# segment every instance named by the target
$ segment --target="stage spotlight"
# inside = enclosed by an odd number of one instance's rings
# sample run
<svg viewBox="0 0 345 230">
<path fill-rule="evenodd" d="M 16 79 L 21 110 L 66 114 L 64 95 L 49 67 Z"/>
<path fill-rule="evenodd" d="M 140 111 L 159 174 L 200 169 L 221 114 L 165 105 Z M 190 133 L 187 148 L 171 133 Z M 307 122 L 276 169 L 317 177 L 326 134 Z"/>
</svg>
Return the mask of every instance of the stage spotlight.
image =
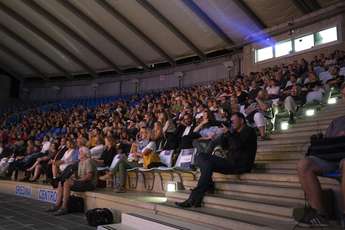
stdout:
<svg viewBox="0 0 345 230">
<path fill-rule="evenodd" d="M 315 115 L 315 109 L 307 109 L 305 113 L 307 117 L 308 116 L 312 116 Z"/>
<path fill-rule="evenodd" d="M 289 123 L 286 121 L 284 121 L 280 123 L 281 130 L 288 130 L 289 126 Z"/>
<path fill-rule="evenodd" d="M 174 181 L 170 181 L 168 182 L 167 183 L 167 192 L 176 192 L 178 189 L 178 183 Z"/>
<path fill-rule="evenodd" d="M 337 98 L 329 98 L 328 100 L 328 104 L 336 104 L 337 100 Z"/>
</svg>

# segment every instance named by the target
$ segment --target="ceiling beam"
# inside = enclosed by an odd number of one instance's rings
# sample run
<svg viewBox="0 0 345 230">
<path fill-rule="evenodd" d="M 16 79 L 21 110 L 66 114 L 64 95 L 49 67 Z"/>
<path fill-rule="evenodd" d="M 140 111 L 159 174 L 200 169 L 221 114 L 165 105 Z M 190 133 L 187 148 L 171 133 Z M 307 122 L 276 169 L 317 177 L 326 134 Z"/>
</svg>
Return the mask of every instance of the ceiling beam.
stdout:
<svg viewBox="0 0 345 230">
<path fill-rule="evenodd" d="M 264 29 L 268 27 L 267 26 L 254 12 L 243 0 L 233 0 L 234 3 L 250 18 L 260 29 Z"/>
<path fill-rule="evenodd" d="M 69 1 L 63 0 L 58 0 L 58 2 L 68 10 L 85 22 L 91 27 L 99 33 L 111 43 L 114 44 L 135 62 L 146 70 L 149 70 L 149 67 L 138 57 L 129 49 L 118 40 L 110 33 L 105 29 L 97 22 L 86 14 L 76 6 Z"/>
<path fill-rule="evenodd" d="M 67 34 L 72 37 L 81 44 L 85 47 L 92 53 L 105 63 L 112 67 L 117 73 L 122 74 L 122 72 L 118 66 L 111 60 L 103 54 L 100 50 L 85 39 L 83 37 L 61 21 L 55 16 L 35 2 L 34 1 L 22 0 L 22 4 L 23 3 L 29 7 L 35 12 L 42 16 L 45 19 L 49 21 L 62 30 Z"/>
<path fill-rule="evenodd" d="M 304 0 L 305 3 L 309 5 L 312 10 L 312 11 L 316 11 L 322 8 L 320 4 L 319 4 L 317 0 Z"/>
<path fill-rule="evenodd" d="M 292 1 L 297 8 L 304 14 L 307 14 L 312 12 L 312 9 L 303 1 L 305 0 L 292 0 Z"/>
<path fill-rule="evenodd" d="M 101 7 L 118 20 L 126 26 L 134 33 L 148 44 L 153 49 L 163 57 L 169 62 L 171 66 L 175 66 L 175 62 L 173 58 L 171 57 L 160 47 L 142 31 L 137 27 L 127 18 L 123 15 L 117 10 L 109 3 L 107 1 L 101 0 L 96 0 L 95 2 L 99 4 Z"/>
<path fill-rule="evenodd" d="M 48 63 L 52 66 L 56 68 L 57 70 L 61 71 L 64 75 L 70 79 L 74 78 L 73 77 L 66 69 L 57 63 L 55 61 L 45 54 L 43 52 L 32 45 L 24 39 L 18 35 L 10 29 L 4 25 L 0 22 L 0 31 L 7 35 L 18 43 L 22 45 L 30 51 Z"/>
<path fill-rule="evenodd" d="M 0 70 L 2 70 L 2 71 L 7 73 L 9 75 L 15 78 L 20 81 L 21 81 L 25 78 L 23 76 L 15 71 L 14 71 L 10 68 L 5 65 L 6 64 L 0 63 Z"/>
<path fill-rule="evenodd" d="M 200 18 L 204 23 L 208 25 L 208 27 L 214 31 L 226 44 L 230 46 L 235 44 L 234 43 L 233 40 L 211 19 L 193 0 L 192 0 L 182 0 L 184 4 Z"/>
<path fill-rule="evenodd" d="M 177 37 L 189 47 L 194 52 L 203 60 L 207 58 L 206 57 L 204 53 L 194 44 L 175 26 L 165 17 L 147 1 L 145 0 L 136 0 L 139 4 L 149 12 L 168 29 Z"/>
<path fill-rule="evenodd" d="M 44 32 L 35 25 L 13 10 L 0 1 L 0 10 L 1 10 L 9 16 L 11 17 L 35 34 L 40 37 L 57 50 L 67 56 L 74 62 L 80 66 L 90 75 L 95 78 L 99 77 L 98 76 L 96 72 L 87 64 L 75 55 L 62 45 L 55 40 L 52 36 Z"/>
<path fill-rule="evenodd" d="M 35 66 L 31 63 L 22 57 L 13 50 L 6 46 L 1 43 L 0 44 L 0 50 L 1 50 L 5 53 L 11 56 L 15 59 L 17 60 L 28 67 L 32 70 L 33 70 L 35 74 L 36 74 L 41 78 L 46 81 L 50 79 Z"/>
</svg>

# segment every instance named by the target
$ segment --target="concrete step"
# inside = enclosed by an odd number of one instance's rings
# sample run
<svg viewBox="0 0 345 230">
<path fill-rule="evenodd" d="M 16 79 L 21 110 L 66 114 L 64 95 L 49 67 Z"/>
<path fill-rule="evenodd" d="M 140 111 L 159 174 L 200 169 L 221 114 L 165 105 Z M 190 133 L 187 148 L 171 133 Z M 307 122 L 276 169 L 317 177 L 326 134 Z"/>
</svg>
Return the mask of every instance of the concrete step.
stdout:
<svg viewBox="0 0 345 230">
<path fill-rule="evenodd" d="M 318 127 L 322 126 L 329 125 L 332 120 L 339 116 L 334 116 L 336 117 L 327 117 L 323 119 L 303 120 L 298 120 L 296 124 L 291 125 L 292 128 L 303 128 L 312 127 L 310 126 Z"/>
<path fill-rule="evenodd" d="M 282 161 L 274 162 L 266 161 L 268 162 L 263 161 L 263 162 L 256 163 L 255 166 L 256 169 L 296 169 L 296 165 L 298 161 Z"/>
<path fill-rule="evenodd" d="M 257 153 L 264 153 L 287 153 L 306 152 L 309 146 L 309 143 L 305 144 L 293 145 L 285 145 L 281 144 L 280 146 L 259 146 L 257 150 Z"/>
<path fill-rule="evenodd" d="M 303 158 L 304 156 L 303 154 L 299 153 L 293 153 L 289 152 L 285 153 L 281 153 L 277 152 L 279 153 L 269 153 L 257 154 L 256 157 L 256 162 L 263 161 L 281 161 L 292 160 L 296 160 L 296 161 Z"/>
<path fill-rule="evenodd" d="M 258 162 L 255 164 L 255 168 L 253 170 L 254 173 L 261 173 L 259 172 L 266 173 L 270 173 L 289 174 L 297 174 L 297 170 L 296 166 L 298 161 L 297 161 L 294 163 L 283 163 L 286 161 L 270 161 L 266 162 L 264 161 L 262 162 Z"/>
<path fill-rule="evenodd" d="M 206 195 L 203 200 L 203 205 L 207 208 L 213 208 L 222 210 L 226 210 L 240 213 L 244 214 L 248 214 L 259 217 L 264 217 L 274 219 L 280 221 L 291 221 L 293 209 L 295 207 L 301 206 L 297 203 L 289 202 L 284 202 L 280 201 L 278 204 L 267 199 L 263 198 L 259 200 L 252 198 L 246 197 L 241 195 L 237 196 L 217 195 Z M 189 196 L 189 192 L 182 192 L 167 192 L 166 196 L 169 202 L 180 202 L 186 200 Z"/>
<path fill-rule="evenodd" d="M 280 138 L 297 137 L 303 137 L 307 136 L 308 138 L 312 135 L 316 133 L 322 132 L 324 133 L 332 120 L 335 118 L 345 114 L 345 113 L 339 114 L 339 113 L 335 116 L 328 116 L 324 118 L 307 120 L 307 119 L 297 121 L 297 124 L 290 125 L 289 129 L 284 131 L 279 131 L 275 132 L 270 136 L 274 139 Z"/>
<path fill-rule="evenodd" d="M 253 169 L 252 172 L 255 173 L 267 173 L 284 174 L 297 174 L 297 170 L 295 169 Z"/>
<path fill-rule="evenodd" d="M 283 186 L 269 185 L 263 184 L 256 182 L 236 182 L 232 183 L 226 182 L 215 182 L 215 194 L 219 194 L 231 196 L 236 196 L 241 195 L 246 197 L 253 198 L 259 200 L 263 198 L 270 200 L 273 202 L 278 202 L 282 201 L 291 202 L 301 205 L 305 204 L 304 203 L 304 193 L 300 187 L 288 186 Z M 185 189 L 191 189 L 197 186 L 197 181 L 188 181 L 184 183 Z"/>
<path fill-rule="evenodd" d="M 209 229 L 220 229 L 243 230 L 259 230 L 278 229 L 287 230 L 292 228 L 293 223 L 285 221 L 279 221 L 269 218 L 258 218 L 255 216 L 247 214 L 246 215 L 237 213 L 232 211 L 215 209 L 206 207 L 185 209 L 178 208 L 171 202 L 166 202 L 165 205 L 161 204 L 157 206 L 157 212 L 162 215 L 165 214 L 171 216 L 177 216 L 184 219 L 189 220 L 195 221 L 201 223 L 206 223 L 215 227 Z"/>
<path fill-rule="evenodd" d="M 299 132 L 303 133 L 307 133 L 307 132 L 312 134 L 320 132 L 320 131 L 324 133 L 329 125 L 329 123 L 323 125 L 317 126 L 298 127 L 292 125 L 291 124 L 288 130 L 280 131 L 275 131 L 272 135 L 273 138 L 277 136 L 284 135 L 288 135 L 299 134 Z"/>
<path fill-rule="evenodd" d="M 268 184 L 283 186 L 290 186 L 299 187 L 299 180 L 297 175 L 295 174 L 289 174 L 267 173 L 247 173 L 239 175 L 226 175 L 218 173 L 213 173 L 213 180 L 217 182 L 257 182 L 261 183 Z M 322 184 L 332 186 L 338 186 L 338 182 L 336 180 L 327 178 L 319 177 L 321 178 L 319 178 Z M 198 174 L 197 177 L 198 179 Z"/>
<path fill-rule="evenodd" d="M 308 138 L 301 138 L 295 137 L 297 138 L 292 137 L 291 138 L 277 139 L 268 140 L 262 141 L 258 141 L 258 148 L 270 146 L 275 145 L 280 145 L 278 146 L 285 145 L 292 145 L 292 146 L 297 144 L 298 145 L 305 145 L 309 143 L 310 141 L 310 139 Z"/>
<path fill-rule="evenodd" d="M 345 111 L 343 110 L 344 108 L 342 110 L 338 111 L 330 112 L 326 112 L 318 113 L 313 116 L 309 117 L 304 116 L 296 120 L 296 122 L 295 126 L 303 125 L 304 124 L 318 123 L 323 123 L 334 119 L 341 116 L 345 115 Z"/>
<path fill-rule="evenodd" d="M 315 126 L 301 127 L 299 128 L 292 125 L 289 126 L 291 127 L 287 130 L 284 130 L 273 132 L 270 137 L 273 139 L 282 138 L 300 137 L 305 137 L 306 135 L 308 139 L 312 134 L 321 133 L 319 132 L 325 133 L 329 125 L 329 123 L 326 124 L 322 126 Z"/>
<path fill-rule="evenodd" d="M 305 125 L 306 124 L 308 125 L 312 123 L 319 123 L 321 124 L 334 119 L 340 116 L 341 116 L 345 115 L 344 107 L 339 110 L 333 111 L 324 111 L 316 113 L 314 116 L 308 117 L 304 116 L 300 117 L 297 118 L 296 123 L 297 124 L 291 125 L 296 127 Z"/>
<path fill-rule="evenodd" d="M 98 226 L 97 230 L 123 229 L 134 230 L 148 229 L 153 230 L 172 230 L 191 229 L 195 229 L 206 230 L 213 226 L 205 226 L 184 221 L 179 220 L 178 218 L 168 217 L 162 215 L 143 213 L 123 213 L 121 217 L 121 224 L 115 224 L 103 226 Z"/>
</svg>

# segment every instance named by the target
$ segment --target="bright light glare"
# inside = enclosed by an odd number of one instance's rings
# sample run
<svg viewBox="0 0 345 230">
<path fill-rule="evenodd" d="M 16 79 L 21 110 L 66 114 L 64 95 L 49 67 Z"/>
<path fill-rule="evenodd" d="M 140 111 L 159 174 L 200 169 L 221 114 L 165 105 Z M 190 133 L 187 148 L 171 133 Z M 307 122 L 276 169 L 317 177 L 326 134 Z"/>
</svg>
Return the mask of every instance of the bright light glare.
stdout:
<svg viewBox="0 0 345 230">
<path fill-rule="evenodd" d="M 288 130 L 289 126 L 289 123 L 287 121 L 283 121 L 282 123 L 281 121 L 281 130 Z"/>
<path fill-rule="evenodd" d="M 337 100 L 337 98 L 329 98 L 328 100 L 328 104 L 336 104 Z"/>
<path fill-rule="evenodd" d="M 168 182 L 167 185 L 167 192 L 176 192 L 177 190 L 177 183 L 175 182 Z"/>
<path fill-rule="evenodd" d="M 307 115 L 305 116 L 313 116 L 315 113 L 315 109 L 310 109 L 306 110 L 305 114 Z"/>
</svg>

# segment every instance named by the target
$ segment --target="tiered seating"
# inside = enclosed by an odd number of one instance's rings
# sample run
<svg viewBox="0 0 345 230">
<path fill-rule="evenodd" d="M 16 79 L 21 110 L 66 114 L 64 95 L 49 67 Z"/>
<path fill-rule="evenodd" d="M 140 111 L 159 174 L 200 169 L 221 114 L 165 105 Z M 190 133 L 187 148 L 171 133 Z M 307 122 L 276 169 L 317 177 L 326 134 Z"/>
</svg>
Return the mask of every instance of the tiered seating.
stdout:
<svg viewBox="0 0 345 230">
<path fill-rule="evenodd" d="M 185 218 L 195 221 L 203 219 L 198 215 L 204 216 L 206 220 L 201 222 L 207 223 L 211 220 L 220 220 L 225 221 L 234 219 L 246 222 L 249 220 L 257 227 L 261 225 L 266 225 L 276 229 L 290 229 L 294 223 L 292 216 L 294 207 L 303 207 L 305 202 L 304 197 L 304 193 L 300 187 L 297 175 L 296 166 L 297 161 L 303 157 L 306 151 L 309 141 L 309 136 L 321 131 L 324 132 L 326 128 L 332 119 L 341 115 L 345 115 L 344 105 L 340 103 L 334 105 L 329 105 L 324 108 L 313 117 L 305 117 L 301 119 L 287 131 L 283 131 L 272 135 L 272 140 L 258 143 L 258 151 L 256 161 L 256 169 L 251 173 L 240 175 L 224 175 L 215 173 L 214 176 L 216 192 L 205 197 L 205 207 L 195 210 L 183 210 L 175 208 L 172 202 L 185 200 L 189 194 L 188 190 L 194 187 L 197 181 L 189 174 L 181 173 L 182 183 L 187 190 L 174 192 L 166 192 L 167 203 L 162 204 L 169 215 Z M 337 181 L 329 178 L 320 178 L 324 187 L 333 187 L 337 185 Z M 159 183 L 159 177 L 155 177 L 151 182 L 146 181 L 146 183 Z M 170 176 L 161 178 L 165 184 L 172 178 Z M 234 229 L 232 225 L 227 227 L 221 226 L 227 229 Z M 217 227 L 220 222 L 215 221 Z M 158 192 L 154 188 L 152 192 Z M 155 187 L 159 190 L 159 185 Z"/>
<path fill-rule="evenodd" d="M 251 173 L 240 175 L 230 175 L 214 174 L 215 186 L 215 194 L 208 194 L 205 198 L 205 207 L 198 209 L 183 210 L 175 207 L 172 202 L 186 199 L 190 189 L 196 185 L 198 173 L 186 173 L 179 171 L 178 173 L 171 169 L 164 171 L 158 168 L 145 175 L 145 184 L 143 180 L 144 171 L 138 175 L 138 181 L 134 179 L 136 173 L 129 173 L 128 186 L 132 191 L 125 194 L 115 195 L 111 191 L 99 189 L 94 192 L 87 192 L 81 195 L 86 198 L 87 208 L 100 207 L 106 207 L 119 209 L 124 212 L 133 212 L 142 211 L 159 214 L 150 217 L 158 220 L 166 215 L 176 223 L 189 222 L 213 229 L 291 229 L 293 222 L 292 216 L 293 208 L 304 206 L 304 194 L 300 187 L 296 173 L 296 162 L 304 156 L 309 140 L 310 135 L 320 131 L 324 131 L 332 119 L 341 115 L 345 115 L 344 105 L 340 103 L 326 106 L 313 117 L 305 117 L 301 119 L 287 131 L 276 132 L 270 141 L 259 141 L 255 170 Z M 165 192 L 167 183 L 172 180 L 181 182 L 186 190 L 174 192 Z M 337 185 L 336 180 L 328 178 L 320 178 L 324 187 L 333 187 Z M 50 189 L 50 186 L 27 184 L 34 189 Z M 0 182 L 6 187 L 5 183 L 16 186 L 18 182 Z M 166 196 L 167 202 L 165 202 L 164 195 Z M 131 186 L 134 182 L 137 186 Z"/>
</svg>

